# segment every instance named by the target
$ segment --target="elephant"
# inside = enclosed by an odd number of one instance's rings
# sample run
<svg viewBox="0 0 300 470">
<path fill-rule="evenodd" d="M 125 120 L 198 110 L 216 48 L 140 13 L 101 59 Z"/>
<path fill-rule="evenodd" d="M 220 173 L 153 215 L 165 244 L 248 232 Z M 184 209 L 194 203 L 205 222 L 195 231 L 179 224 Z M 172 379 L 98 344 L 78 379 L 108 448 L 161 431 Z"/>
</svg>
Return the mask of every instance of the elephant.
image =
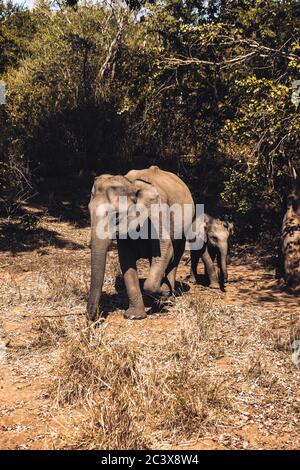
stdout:
<svg viewBox="0 0 300 470">
<path fill-rule="evenodd" d="M 106 257 L 111 241 L 110 236 L 99 238 L 97 231 L 108 223 L 108 215 L 105 209 L 107 203 L 111 205 L 116 215 L 116 222 L 117 246 L 120 266 L 129 300 L 129 305 L 123 316 L 128 319 L 142 319 L 146 317 L 143 298 L 137 274 L 136 261 L 142 257 L 150 260 L 150 271 L 143 287 L 144 293 L 153 296 L 159 295 L 168 296 L 174 291 L 177 268 L 185 248 L 185 235 L 192 223 L 183 216 L 185 205 L 189 204 L 192 219 L 195 213 L 194 201 L 188 188 L 182 180 L 174 174 L 163 170 L 156 166 L 141 170 L 131 170 L 125 175 L 101 175 L 95 179 L 89 204 L 89 209 L 91 220 L 91 279 L 87 311 L 87 315 L 90 320 L 95 320 L 99 313 L 99 303 L 102 291 L 106 264 Z M 141 229 L 139 220 L 136 215 L 132 215 L 131 210 L 137 203 L 146 208 L 146 218 L 143 227 L 157 227 L 155 236 L 146 239 L 140 236 L 132 238 L 129 232 L 124 234 L 121 222 L 121 215 L 128 226 L 137 230 Z M 173 216 L 169 228 L 168 236 L 163 236 L 161 222 L 161 215 L 153 214 L 152 208 L 156 205 L 161 208 L 163 204 L 168 207 L 175 206 L 180 218 Z M 126 198 L 126 204 L 120 212 L 119 201 L 121 196 Z"/>
<path fill-rule="evenodd" d="M 216 289 L 228 282 L 227 262 L 228 246 L 229 237 L 233 234 L 234 230 L 233 223 L 214 218 L 204 213 L 204 232 L 205 238 L 203 247 L 200 250 L 191 250 L 191 274 L 197 280 L 197 268 L 200 256 L 204 264 L 206 276 L 208 277 L 209 285 L 211 288 Z M 219 272 L 219 277 L 217 274 L 214 265 L 215 258 L 217 258 L 217 264 Z"/>
</svg>

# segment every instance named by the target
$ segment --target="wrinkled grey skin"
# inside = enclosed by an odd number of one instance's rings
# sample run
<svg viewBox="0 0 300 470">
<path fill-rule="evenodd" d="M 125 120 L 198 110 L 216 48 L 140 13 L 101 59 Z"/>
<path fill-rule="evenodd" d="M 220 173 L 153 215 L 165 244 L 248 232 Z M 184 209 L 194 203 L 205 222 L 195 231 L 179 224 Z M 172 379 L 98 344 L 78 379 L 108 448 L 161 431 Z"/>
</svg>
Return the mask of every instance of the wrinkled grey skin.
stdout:
<svg viewBox="0 0 300 470">
<path fill-rule="evenodd" d="M 180 205 L 191 204 L 194 212 L 194 203 L 190 192 L 186 185 L 175 175 L 153 166 L 144 170 L 132 170 L 124 176 L 103 175 L 95 179 L 89 206 L 91 221 L 91 281 L 87 311 L 89 320 L 95 320 L 99 313 L 99 305 L 105 272 L 107 252 L 111 243 L 110 239 L 101 240 L 96 236 L 97 223 L 105 224 L 107 217 L 98 213 L 105 203 L 110 203 L 117 210 L 118 198 L 125 195 L 129 200 L 126 215 L 132 204 L 142 203 L 150 210 L 151 204 L 166 203 L 170 206 L 176 203 Z M 129 319 L 140 319 L 146 317 L 145 308 L 137 274 L 136 261 L 140 258 L 148 258 L 151 264 L 150 271 L 144 285 L 144 291 L 151 295 L 168 295 L 174 290 L 176 273 L 177 268 L 185 247 L 185 238 L 174 240 L 174 232 L 177 228 L 174 221 L 170 228 L 170 239 L 144 240 L 140 239 L 134 240 L 129 238 L 117 240 L 120 265 L 129 300 L 129 306 L 124 316 Z M 130 220 L 127 214 L 129 223 L 135 223 L 134 219 Z M 150 223 L 149 218 L 146 223 Z"/>
<path fill-rule="evenodd" d="M 205 272 L 208 278 L 210 288 L 218 288 L 224 285 L 228 280 L 227 264 L 228 244 L 228 240 L 234 229 L 233 224 L 228 222 L 217 219 L 206 214 L 204 215 L 205 233 L 206 237 L 205 242 L 201 250 L 191 250 L 191 273 L 197 280 L 197 268 L 200 256 L 205 266 Z M 218 273 L 216 272 L 214 264 L 215 259 L 217 259 Z"/>
</svg>

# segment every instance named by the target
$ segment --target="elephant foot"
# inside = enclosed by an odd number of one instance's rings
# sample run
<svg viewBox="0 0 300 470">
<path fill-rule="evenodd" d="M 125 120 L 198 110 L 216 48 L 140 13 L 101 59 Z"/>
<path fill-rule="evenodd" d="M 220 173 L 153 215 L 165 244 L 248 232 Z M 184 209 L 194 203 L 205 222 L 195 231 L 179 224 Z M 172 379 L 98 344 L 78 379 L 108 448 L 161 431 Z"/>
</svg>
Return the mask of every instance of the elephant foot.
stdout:
<svg viewBox="0 0 300 470">
<path fill-rule="evenodd" d="M 161 292 L 161 288 L 160 284 L 153 282 L 153 280 L 146 279 L 143 286 L 143 290 L 144 294 L 149 295 L 147 296 L 154 297 L 159 296 Z"/>
<path fill-rule="evenodd" d="M 220 286 L 218 282 L 217 281 L 213 281 L 209 284 L 209 288 L 214 289 L 218 289 L 219 291 L 220 287 Z"/>
<path fill-rule="evenodd" d="M 171 296 L 172 294 L 172 293 L 171 289 L 167 286 L 162 286 L 160 290 L 160 296 L 163 298 L 167 298 Z"/>
<path fill-rule="evenodd" d="M 135 320 L 139 320 L 144 319 L 148 316 L 147 315 L 144 309 L 140 309 L 132 307 L 129 307 L 124 313 L 124 318 L 126 319 Z"/>
<path fill-rule="evenodd" d="M 95 307 L 94 305 L 88 305 L 86 315 L 88 320 L 93 322 L 97 320 L 98 319 L 100 315 L 100 311 L 99 306 Z"/>
</svg>

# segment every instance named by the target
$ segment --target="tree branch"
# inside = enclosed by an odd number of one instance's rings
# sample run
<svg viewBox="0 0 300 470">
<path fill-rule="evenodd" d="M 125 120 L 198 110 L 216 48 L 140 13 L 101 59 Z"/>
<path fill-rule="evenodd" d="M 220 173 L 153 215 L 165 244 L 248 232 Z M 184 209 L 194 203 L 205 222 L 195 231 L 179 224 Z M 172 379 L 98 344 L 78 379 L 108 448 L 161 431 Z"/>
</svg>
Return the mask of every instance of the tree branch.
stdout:
<svg viewBox="0 0 300 470">
<path fill-rule="evenodd" d="M 255 56 L 265 57 L 269 55 L 279 55 L 286 58 L 290 60 L 294 60 L 295 59 L 300 61 L 300 57 L 295 54 L 285 52 L 280 49 L 276 49 L 265 46 L 258 43 L 254 41 L 244 40 L 236 40 L 232 39 L 231 46 L 241 44 L 246 44 L 252 49 L 256 49 L 245 54 L 234 57 L 230 59 L 226 59 L 221 61 L 215 61 L 205 60 L 199 59 L 195 57 L 168 57 L 164 60 L 171 66 L 182 66 L 197 65 L 222 66 L 228 66 L 245 61 Z"/>
</svg>

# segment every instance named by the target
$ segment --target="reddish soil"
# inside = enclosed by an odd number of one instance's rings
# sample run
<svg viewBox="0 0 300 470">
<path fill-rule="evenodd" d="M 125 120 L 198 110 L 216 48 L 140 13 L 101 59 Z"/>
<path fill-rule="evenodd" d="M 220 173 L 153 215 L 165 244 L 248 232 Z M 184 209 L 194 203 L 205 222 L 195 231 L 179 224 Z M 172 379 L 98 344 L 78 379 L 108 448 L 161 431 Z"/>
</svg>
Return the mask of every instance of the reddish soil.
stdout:
<svg viewBox="0 0 300 470">
<path fill-rule="evenodd" d="M 58 419 L 62 412 L 53 410 L 51 401 L 46 390 L 51 380 L 51 365 L 55 360 L 55 348 L 48 349 L 47 346 L 34 349 L 35 332 L 32 326 L 37 316 L 80 315 L 84 313 L 84 303 L 63 306 L 45 302 L 39 303 L 39 293 L 33 298 L 33 292 L 41 283 L 39 276 L 43 265 L 49 270 L 60 263 L 66 257 L 70 266 L 80 264 L 87 270 L 89 261 L 89 228 L 77 228 L 70 224 L 58 222 L 52 218 L 46 218 L 41 224 L 41 229 L 51 231 L 53 238 L 36 246 L 22 249 L 16 253 L 7 249 L 0 254 L 1 305 L 0 314 L 0 449 L 34 449 L 49 448 L 53 447 L 52 432 L 62 424 Z M 264 309 L 260 318 L 268 318 L 269 326 L 273 331 L 285 331 L 300 318 L 299 298 L 286 293 L 274 278 L 274 271 L 265 268 L 255 256 L 246 256 L 241 259 L 233 258 L 229 266 L 229 282 L 225 292 L 214 291 L 186 280 L 189 269 L 182 261 L 178 275 L 178 280 L 183 282 L 188 292 L 183 295 L 188 295 L 197 290 L 223 304 L 241 306 L 247 310 L 250 320 L 254 318 L 258 310 Z M 264 436 L 259 425 L 249 419 L 249 423 L 222 434 L 222 438 L 209 436 L 197 442 L 191 441 L 167 446 L 177 449 L 212 449 L 239 448 L 239 441 L 247 442 L 247 448 L 299 448 L 299 433 L 293 430 Z M 138 339 L 140 335 L 150 337 L 154 341 L 160 341 L 160 334 L 166 334 L 174 328 L 176 320 L 172 314 L 172 306 L 167 306 L 166 311 L 150 316 L 142 322 L 132 322 L 122 319 L 122 310 L 123 306 L 113 288 L 107 287 L 108 298 L 111 292 L 110 315 L 106 321 L 112 322 L 116 330 Z M 226 355 L 216 360 L 215 366 L 225 371 L 233 366 L 234 358 Z M 109 259 L 113 266 L 111 277 L 114 277 L 116 253 L 111 251 Z M 243 409 L 251 416 L 251 404 Z M 245 330 L 242 334 L 251 334 L 250 330 Z M 290 415 L 290 420 L 299 419 Z M 252 414 L 260 413 L 256 408 Z M 80 247 L 74 250 L 75 243 Z M 39 306 L 35 311 L 35 305 Z"/>
</svg>

